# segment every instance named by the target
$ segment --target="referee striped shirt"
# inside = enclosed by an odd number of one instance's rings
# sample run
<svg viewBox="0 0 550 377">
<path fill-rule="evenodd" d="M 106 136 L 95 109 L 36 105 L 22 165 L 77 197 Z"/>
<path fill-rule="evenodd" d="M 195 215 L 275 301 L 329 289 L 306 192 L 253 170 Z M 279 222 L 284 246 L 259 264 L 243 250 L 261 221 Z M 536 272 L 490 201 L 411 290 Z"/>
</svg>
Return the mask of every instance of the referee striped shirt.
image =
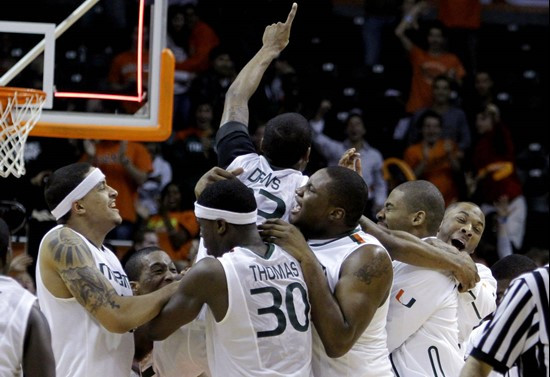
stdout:
<svg viewBox="0 0 550 377">
<path fill-rule="evenodd" d="M 505 373 L 518 360 L 521 375 L 527 377 L 548 376 L 549 370 L 549 293 L 548 289 L 549 279 L 549 266 L 547 265 L 528 273 L 524 274 L 513 280 L 495 314 L 471 355 L 490 365 L 498 372 Z"/>
</svg>

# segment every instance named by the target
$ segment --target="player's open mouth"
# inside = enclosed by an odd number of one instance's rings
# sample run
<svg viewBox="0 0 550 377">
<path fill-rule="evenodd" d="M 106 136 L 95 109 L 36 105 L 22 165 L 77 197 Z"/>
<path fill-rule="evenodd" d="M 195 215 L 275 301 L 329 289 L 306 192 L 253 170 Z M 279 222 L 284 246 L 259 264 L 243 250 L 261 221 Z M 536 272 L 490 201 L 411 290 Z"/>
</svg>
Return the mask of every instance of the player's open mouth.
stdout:
<svg viewBox="0 0 550 377">
<path fill-rule="evenodd" d="M 465 248 L 466 244 L 462 240 L 456 239 L 452 239 L 450 243 L 460 251 L 463 251 Z"/>
<path fill-rule="evenodd" d="M 302 208 L 300 204 L 296 203 L 294 207 L 291 209 L 291 213 L 294 214 L 298 213 L 299 211 L 300 213 L 301 208 Z"/>
<path fill-rule="evenodd" d="M 109 208 L 113 209 L 117 211 L 119 211 L 116 206 L 116 202 L 114 201 L 109 204 Z"/>
</svg>

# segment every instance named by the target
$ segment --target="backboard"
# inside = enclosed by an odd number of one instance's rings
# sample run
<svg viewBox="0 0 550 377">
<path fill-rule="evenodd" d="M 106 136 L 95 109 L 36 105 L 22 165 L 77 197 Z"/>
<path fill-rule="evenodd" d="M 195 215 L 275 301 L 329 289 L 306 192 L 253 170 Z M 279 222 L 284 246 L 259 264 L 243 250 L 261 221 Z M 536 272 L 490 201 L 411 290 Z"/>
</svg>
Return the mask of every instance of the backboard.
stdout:
<svg viewBox="0 0 550 377">
<path fill-rule="evenodd" d="M 0 86 L 15 86 L 41 89 L 48 94 L 40 120 L 31 132 L 31 136 L 149 141 L 162 141 L 170 136 L 172 124 L 172 111 L 175 57 L 165 46 L 167 0 L 47 0 L 38 2 L 31 0 L 18 0 L 7 3 L 0 17 Z"/>
</svg>

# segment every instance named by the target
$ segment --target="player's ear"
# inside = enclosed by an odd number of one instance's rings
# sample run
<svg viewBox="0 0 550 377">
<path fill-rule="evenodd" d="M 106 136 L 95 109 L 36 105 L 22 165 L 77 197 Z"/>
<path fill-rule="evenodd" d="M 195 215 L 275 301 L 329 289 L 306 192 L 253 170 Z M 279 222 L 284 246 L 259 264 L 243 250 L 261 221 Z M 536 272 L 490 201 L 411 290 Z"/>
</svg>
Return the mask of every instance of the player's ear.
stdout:
<svg viewBox="0 0 550 377">
<path fill-rule="evenodd" d="M 340 221 L 344 219 L 345 215 L 345 210 L 342 208 L 335 208 L 331 210 L 329 214 L 329 219 L 332 221 Z"/>
<path fill-rule="evenodd" d="M 138 295 L 139 288 L 140 286 L 139 282 L 135 281 L 130 281 L 130 285 L 133 293 L 133 295 Z"/>
<path fill-rule="evenodd" d="M 414 215 L 412 221 L 414 226 L 419 226 L 424 224 L 426 220 L 426 215 L 425 211 L 417 211 Z"/>
<path fill-rule="evenodd" d="M 78 201 L 77 201 L 72 204 L 72 209 L 78 214 L 83 214 L 85 211 L 85 209 L 83 205 Z"/>
<path fill-rule="evenodd" d="M 216 232 L 221 235 L 223 235 L 227 230 L 227 222 L 224 220 L 219 219 L 215 221 L 216 227 Z"/>
</svg>

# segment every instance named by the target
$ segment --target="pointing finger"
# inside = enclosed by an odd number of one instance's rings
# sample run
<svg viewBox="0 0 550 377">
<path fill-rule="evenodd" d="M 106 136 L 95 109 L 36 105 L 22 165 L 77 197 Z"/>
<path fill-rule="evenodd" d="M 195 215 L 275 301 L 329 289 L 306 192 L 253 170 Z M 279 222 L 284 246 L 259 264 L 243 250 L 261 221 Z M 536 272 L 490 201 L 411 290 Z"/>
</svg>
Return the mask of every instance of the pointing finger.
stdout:
<svg viewBox="0 0 550 377">
<path fill-rule="evenodd" d="M 285 25 L 291 25 L 295 17 L 297 11 L 297 7 L 298 7 L 297 3 L 293 3 L 291 10 L 288 16 L 286 22 L 285 20 Z"/>
</svg>

